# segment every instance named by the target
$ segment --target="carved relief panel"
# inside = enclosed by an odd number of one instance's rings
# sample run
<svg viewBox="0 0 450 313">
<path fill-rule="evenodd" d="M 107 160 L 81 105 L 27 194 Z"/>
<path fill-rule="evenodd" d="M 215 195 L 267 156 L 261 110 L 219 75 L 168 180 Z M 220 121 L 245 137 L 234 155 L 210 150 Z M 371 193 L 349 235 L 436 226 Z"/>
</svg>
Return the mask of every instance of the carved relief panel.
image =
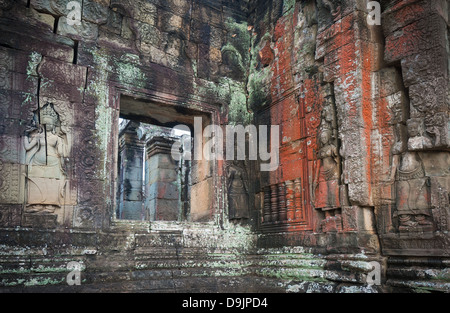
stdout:
<svg viewBox="0 0 450 313">
<path fill-rule="evenodd" d="M 337 119 L 333 92 L 331 83 L 323 87 L 323 104 L 319 117 L 320 124 L 315 127 L 316 135 L 316 151 L 313 162 L 312 180 L 310 183 L 312 186 L 312 197 L 314 208 L 320 210 L 319 217 L 320 221 L 319 229 L 324 232 L 333 231 L 342 231 L 341 206 L 341 197 L 346 193 L 340 191 L 345 189 L 341 182 L 341 177 L 342 173 L 341 168 L 341 158 L 339 150 L 338 138 Z"/>
<path fill-rule="evenodd" d="M 239 161 L 235 161 L 227 165 L 227 172 L 228 204 L 229 220 L 245 219 L 249 219 L 249 197 L 248 176 L 243 165 Z"/>
<path fill-rule="evenodd" d="M 410 147 L 415 144 L 415 139 L 420 136 L 419 129 L 419 125 L 416 121 L 408 120 L 408 133 L 409 137 L 408 144 L 408 150 L 402 150 L 393 155 L 390 179 L 391 184 L 395 181 L 395 189 L 396 209 L 393 216 L 398 218 L 398 230 L 401 231 L 417 230 L 419 226 L 431 231 L 431 223 L 429 219 L 431 214 L 430 205 L 430 200 L 429 179 L 425 175 L 424 167 L 420 155 L 416 152 L 410 151 Z"/>
<path fill-rule="evenodd" d="M 28 226 L 35 226 L 52 227 L 61 224 L 71 223 L 70 219 L 76 199 L 72 187 L 67 161 L 70 155 L 70 137 L 67 133 L 65 114 L 59 114 L 55 105 L 47 101 L 41 108 L 35 111 L 33 120 L 23 140 L 23 147 L 25 151 L 26 177 L 26 184 L 24 224 Z"/>
</svg>

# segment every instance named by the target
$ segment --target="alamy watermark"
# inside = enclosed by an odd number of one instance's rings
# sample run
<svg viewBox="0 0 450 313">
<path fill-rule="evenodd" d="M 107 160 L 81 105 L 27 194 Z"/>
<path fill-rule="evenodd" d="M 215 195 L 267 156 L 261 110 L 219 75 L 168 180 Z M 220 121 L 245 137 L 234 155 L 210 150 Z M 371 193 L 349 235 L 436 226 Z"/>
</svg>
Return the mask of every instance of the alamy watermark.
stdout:
<svg viewBox="0 0 450 313">
<path fill-rule="evenodd" d="M 76 1 L 71 1 L 67 3 L 66 9 L 68 10 L 67 19 L 67 24 L 71 26 L 76 25 L 81 25 L 81 21 L 82 15 L 81 11 L 81 6 L 80 2 Z"/>
<path fill-rule="evenodd" d="M 373 261 L 368 264 L 370 265 L 372 269 L 367 275 L 366 279 L 366 283 L 370 286 L 377 285 L 377 286 L 381 285 L 381 265 L 380 263 L 376 261 Z"/>
<path fill-rule="evenodd" d="M 369 1 L 367 4 L 367 9 L 369 10 L 367 18 L 367 23 L 372 26 L 375 25 L 381 25 L 381 6 L 379 2 L 377 1 Z"/>
<path fill-rule="evenodd" d="M 260 171 L 275 171 L 279 165 L 279 125 L 260 125 L 257 127 L 254 125 L 225 125 L 225 141 L 223 128 L 218 125 L 209 125 L 203 128 L 203 124 L 202 117 L 194 117 L 193 150 L 191 138 L 185 138 L 181 141 L 176 142 L 172 145 L 171 154 L 174 160 L 194 160 L 225 160 L 229 161 L 234 160 L 258 160 L 259 155 L 260 167 Z M 179 131 L 190 132 L 190 127 L 181 124 L 172 128 Z M 245 147 L 248 142 L 248 149 Z M 268 133 L 270 133 L 270 139 Z"/>
<path fill-rule="evenodd" d="M 66 281 L 69 286 L 80 285 L 81 285 L 81 276 L 82 264 L 78 262 L 74 261 L 67 263 L 67 269 L 72 271 L 68 273 L 66 277 Z"/>
</svg>

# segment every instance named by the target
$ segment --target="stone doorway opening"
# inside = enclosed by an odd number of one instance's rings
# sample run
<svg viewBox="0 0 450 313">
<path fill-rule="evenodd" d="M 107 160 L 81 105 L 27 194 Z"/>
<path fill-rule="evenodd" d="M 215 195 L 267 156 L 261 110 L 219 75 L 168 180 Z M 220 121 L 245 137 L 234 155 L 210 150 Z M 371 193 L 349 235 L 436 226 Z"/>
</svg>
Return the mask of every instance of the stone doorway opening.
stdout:
<svg viewBox="0 0 450 313">
<path fill-rule="evenodd" d="M 185 157 L 185 151 L 189 151 L 192 156 L 194 147 L 194 117 L 202 116 L 203 128 L 209 123 L 210 118 L 207 114 L 121 94 L 118 124 L 117 149 L 115 216 L 117 220 L 151 221 L 207 221 L 211 218 L 212 208 L 208 196 L 213 194 L 211 161 L 205 160 L 193 160 Z M 178 158 L 174 158 L 174 151 L 179 152 Z M 178 129 L 178 125 L 184 125 L 184 129 Z"/>
<path fill-rule="evenodd" d="M 183 153 L 179 154 L 181 158 L 176 160 L 172 158 L 172 146 L 179 141 L 180 152 L 193 145 L 182 145 L 192 140 L 190 131 L 183 131 L 137 121 L 119 118 L 119 146 L 117 174 L 118 181 L 116 217 L 120 219 L 130 220 L 169 221 L 185 221 L 189 214 L 191 182 L 190 178 L 191 160 L 183 160 Z"/>
</svg>

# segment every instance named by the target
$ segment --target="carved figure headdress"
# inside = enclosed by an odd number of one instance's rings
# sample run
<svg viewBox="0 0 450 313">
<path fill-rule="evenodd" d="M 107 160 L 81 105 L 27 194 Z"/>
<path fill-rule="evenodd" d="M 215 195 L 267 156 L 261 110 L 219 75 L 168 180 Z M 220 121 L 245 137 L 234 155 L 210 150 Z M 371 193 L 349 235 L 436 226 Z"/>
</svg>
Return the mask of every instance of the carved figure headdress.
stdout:
<svg viewBox="0 0 450 313">
<path fill-rule="evenodd" d="M 46 103 L 42 109 L 40 111 L 40 123 L 44 125 L 52 125 L 56 126 L 59 118 L 58 113 L 55 111 L 52 103 Z"/>
</svg>

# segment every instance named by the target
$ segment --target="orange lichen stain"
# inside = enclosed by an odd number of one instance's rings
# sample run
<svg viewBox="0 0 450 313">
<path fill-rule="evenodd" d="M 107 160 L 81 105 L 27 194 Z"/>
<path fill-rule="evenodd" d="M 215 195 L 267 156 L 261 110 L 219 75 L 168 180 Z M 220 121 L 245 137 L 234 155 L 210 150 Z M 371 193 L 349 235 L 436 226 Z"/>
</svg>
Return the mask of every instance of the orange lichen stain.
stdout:
<svg viewBox="0 0 450 313">
<path fill-rule="evenodd" d="M 421 27 L 421 21 L 417 21 L 402 28 L 396 31 L 392 34 L 386 37 L 386 42 L 385 49 L 386 59 L 392 61 L 399 60 L 404 57 L 412 54 L 417 52 L 419 48 L 423 45 L 428 45 L 428 46 L 432 44 L 432 38 L 429 38 L 431 32 Z"/>
<path fill-rule="evenodd" d="M 275 44 L 273 48 L 274 54 L 274 60 L 272 63 L 272 72 L 273 74 L 271 84 L 272 101 L 276 101 L 286 95 L 294 86 L 292 74 L 292 65 L 291 48 L 293 44 L 292 20 L 286 17 L 282 17 L 277 22 L 273 36 Z"/>
<path fill-rule="evenodd" d="M 401 15 L 411 18 L 412 17 L 407 15 L 412 15 L 416 13 L 416 14 L 425 11 L 424 6 L 423 8 L 421 4 L 418 5 L 413 2 L 418 2 L 415 0 L 403 0 L 405 1 L 400 1 L 393 6 L 389 11 L 393 12 L 396 11 Z M 406 9 L 407 10 L 402 10 L 402 9 Z"/>
</svg>

